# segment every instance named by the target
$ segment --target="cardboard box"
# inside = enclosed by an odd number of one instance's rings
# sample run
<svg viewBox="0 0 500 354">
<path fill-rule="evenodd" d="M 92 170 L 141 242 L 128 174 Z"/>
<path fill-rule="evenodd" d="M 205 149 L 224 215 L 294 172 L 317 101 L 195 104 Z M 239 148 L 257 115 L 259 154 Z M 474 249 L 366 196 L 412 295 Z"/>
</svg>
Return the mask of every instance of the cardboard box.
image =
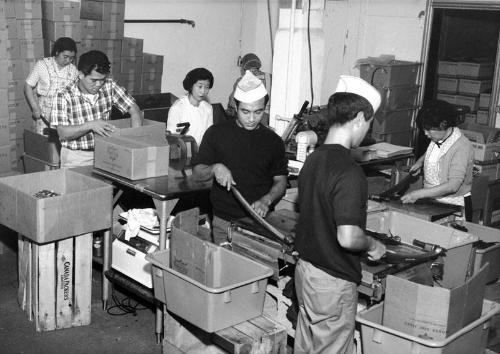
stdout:
<svg viewBox="0 0 500 354">
<path fill-rule="evenodd" d="M 31 131 L 33 130 L 34 124 L 33 120 L 29 117 L 24 117 L 26 118 L 17 118 L 13 120 L 9 120 L 9 129 L 10 139 L 11 141 L 19 139 L 23 139 L 23 135 L 26 130 Z M 23 152 L 24 150 L 24 142 L 23 144 Z"/>
<path fill-rule="evenodd" d="M 436 97 L 438 100 L 442 100 L 452 104 L 456 104 L 456 95 L 440 93 L 437 93 Z"/>
<path fill-rule="evenodd" d="M 470 123 L 475 124 L 476 122 L 476 116 L 478 116 L 474 113 L 466 113 L 464 122 L 465 124 Z"/>
<path fill-rule="evenodd" d="M 469 107 L 471 112 L 476 112 L 478 108 L 478 97 L 460 95 L 456 95 L 455 98 L 455 103 L 456 105 L 465 106 Z"/>
<path fill-rule="evenodd" d="M 491 78 L 493 75 L 494 67 L 494 63 L 489 61 L 481 61 L 481 58 L 476 61 L 472 61 L 468 62 L 462 61 L 458 63 L 457 71 L 457 75 L 462 77 L 475 78 Z"/>
<path fill-rule="evenodd" d="M 77 50 L 79 55 L 93 49 L 98 50 L 102 50 L 102 40 L 98 39 L 83 39 L 79 42 L 77 42 Z M 52 47 L 53 43 L 53 41 L 51 45 L 50 43 L 50 48 Z M 47 47 L 46 45 L 46 49 L 47 51 Z"/>
<path fill-rule="evenodd" d="M 55 42 L 58 38 L 63 37 L 68 37 L 72 38 L 76 42 L 81 41 L 81 26 L 79 21 L 75 21 L 69 22 L 49 21 L 43 20 L 43 28 L 44 38 Z"/>
<path fill-rule="evenodd" d="M 44 40 L 40 38 L 34 39 L 19 39 L 20 54 L 20 58 L 26 58 L 39 59 L 44 57 Z"/>
<path fill-rule="evenodd" d="M 378 111 L 375 115 L 375 117 L 373 121 L 372 130 L 375 133 L 387 133 L 403 131 L 407 131 L 411 130 L 412 125 L 412 121 L 414 110 L 409 109 L 407 110 L 385 111 Z"/>
<path fill-rule="evenodd" d="M 491 100 L 491 93 L 482 93 L 480 94 L 479 103 L 479 108 L 489 108 Z"/>
<path fill-rule="evenodd" d="M 384 325 L 396 330 L 418 337 L 434 340 L 444 340 L 481 316 L 486 280 L 488 273 L 488 266 L 484 266 L 476 275 L 459 285 L 452 287 L 435 287 L 390 275 L 387 276 L 383 317 Z"/>
<path fill-rule="evenodd" d="M 122 45 L 121 54 L 122 57 L 138 57 L 143 56 L 143 46 L 144 40 L 138 38 L 124 37 L 122 41 Z"/>
<path fill-rule="evenodd" d="M 151 72 L 160 74 L 160 77 L 163 72 L 163 64 L 164 58 L 162 55 L 158 55 L 147 53 L 143 53 L 143 61 L 142 72 L 145 73 L 149 73 Z"/>
<path fill-rule="evenodd" d="M 489 111 L 487 110 L 478 110 L 477 113 L 476 123 L 479 124 L 484 125 L 488 125 L 489 123 Z"/>
<path fill-rule="evenodd" d="M 7 38 L 12 39 L 16 39 L 19 37 L 17 31 L 17 21 L 15 18 L 5 19 L 5 29 L 7 33 Z"/>
<path fill-rule="evenodd" d="M 471 95 L 479 95 L 484 92 L 491 90 L 492 86 L 492 80 L 484 80 L 464 79 L 459 79 L 458 90 L 460 94 Z"/>
<path fill-rule="evenodd" d="M 21 100 L 11 101 L 8 104 L 9 113 L 9 117 L 10 121 L 14 121 L 20 119 L 26 119 L 30 118 L 31 120 L 31 110 L 26 100 L 22 99 Z"/>
<path fill-rule="evenodd" d="M 120 71 L 121 65 L 121 58 L 119 57 L 108 57 L 109 60 L 111 65 L 111 73 L 115 80 L 119 79 L 120 75 L 121 75 Z"/>
<path fill-rule="evenodd" d="M 5 17 L 8 18 L 16 18 L 15 5 L 15 1 L 13 0 L 7 0 L 3 2 L 5 6 Z"/>
<path fill-rule="evenodd" d="M 112 134 L 112 136 L 123 136 L 142 137 L 147 138 L 149 137 L 155 140 L 166 142 L 166 123 L 160 122 L 155 121 L 147 119 L 143 119 L 143 125 L 140 127 L 131 127 L 131 118 L 126 118 L 124 119 L 120 119 L 112 120 L 111 123 L 115 126 L 115 130 Z M 138 102 L 140 108 L 142 108 Z"/>
<path fill-rule="evenodd" d="M 378 65 L 364 64 L 360 65 L 360 77 L 378 88 L 383 87 L 389 87 L 399 85 L 415 85 L 416 79 L 420 65 L 420 63 L 406 61 L 394 60 L 386 65 Z"/>
<path fill-rule="evenodd" d="M 124 22 L 122 21 L 102 21 L 102 38 L 105 39 L 122 39 L 124 34 Z"/>
<path fill-rule="evenodd" d="M 42 13 L 41 0 L 15 0 L 15 17 L 18 19 L 42 19 Z"/>
<path fill-rule="evenodd" d="M 466 124 L 462 130 L 462 132 L 472 143 L 474 150 L 474 160 L 481 161 L 491 161 L 500 158 L 500 129 L 496 128 L 488 127 L 476 124 Z"/>
<path fill-rule="evenodd" d="M 441 60 L 438 62 L 438 66 L 437 73 L 440 75 L 453 76 L 457 76 L 458 62 L 456 61 L 445 60 Z"/>
<path fill-rule="evenodd" d="M 99 39 L 103 38 L 102 35 L 102 23 L 101 21 L 93 20 L 89 20 L 83 19 L 80 21 L 81 33 L 81 39 Z"/>
<path fill-rule="evenodd" d="M 43 38 L 42 23 L 41 19 L 16 19 L 17 29 L 17 33 L 19 38 L 25 38 L 29 39 L 38 38 Z"/>
<path fill-rule="evenodd" d="M 443 259 L 443 276 L 442 285 L 449 288 L 458 286 L 463 284 L 467 276 L 471 270 L 468 264 L 472 254 L 472 243 L 478 240 L 477 236 L 461 231 L 411 216 L 400 212 L 392 211 L 386 211 L 384 212 L 368 214 L 367 219 L 366 229 L 373 231 L 400 236 L 402 243 L 412 244 L 415 239 L 426 243 L 437 244 L 446 249 L 446 255 Z"/>
<path fill-rule="evenodd" d="M 473 171 L 474 175 L 479 174 L 479 175 L 488 177 L 491 180 L 495 180 L 499 178 L 499 163 L 483 164 L 479 164 L 475 163 L 473 166 Z"/>
<path fill-rule="evenodd" d="M 125 3 L 107 2 L 89 1 L 85 1 L 81 3 L 81 8 L 80 17 L 83 19 L 99 20 L 102 21 L 104 20 L 118 22 L 124 22 L 125 7 Z"/>
<path fill-rule="evenodd" d="M 8 118 L 0 118 L 0 146 L 9 145 L 10 143 L 10 135 L 9 122 Z"/>
<path fill-rule="evenodd" d="M 114 136 L 110 137 L 96 137 L 95 144 L 95 157 L 94 166 L 98 168 L 132 180 L 136 180 L 167 175 L 169 163 L 169 146 L 163 141 L 146 137 L 126 136 Z"/>
<path fill-rule="evenodd" d="M 38 134 L 28 129 L 23 131 L 24 143 L 24 149 L 25 153 L 41 161 L 45 162 L 50 165 L 58 166 L 60 161 L 60 150 L 61 146 L 57 132 L 53 131 L 49 136 Z"/>
<path fill-rule="evenodd" d="M 121 40 L 119 39 L 103 39 L 101 43 L 101 49 L 110 59 L 113 58 L 120 58 L 121 50 Z"/>
<path fill-rule="evenodd" d="M 440 92 L 450 93 L 454 94 L 457 93 L 458 89 L 459 79 L 457 78 L 439 76 L 438 79 L 437 90 Z"/>
<path fill-rule="evenodd" d="M 364 354 L 390 354 L 413 353 L 438 354 L 460 354 L 483 353 L 486 348 L 487 344 L 488 331 L 493 325 L 492 317 L 500 310 L 500 305 L 494 301 L 483 300 L 482 313 L 480 318 L 462 329 L 452 336 L 440 341 L 432 340 L 410 335 L 383 325 L 383 311 L 384 303 L 378 304 L 360 312 L 356 315 L 356 320 L 361 326 L 361 341 Z"/>
<path fill-rule="evenodd" d="M 142 56 L 138 56 L 140 57 L 123 57 L 121 58 L 121 62 L 120 69 L 121 73 L 135 73 L 139 74 L 141 73 L 142 65 L 142 60 L 143 60 Z"/>
<path fill-rule="evenodd" d="M 130 92 L 135 93 L 139 93 L 141 90 L 141 73 L 138 73 L 132 72 L 130 73 L 120 73 L 117 80 L 118 84 L 126 89 Z"/>
<path fill-rule="evenodd" d="M 0 146 L 0 173 L 12 171 L 13 169 L 13 163 L 12 159 L 16 160 L 15 154 L 15 149 L 13 154 L 12 152 L 12 148 L 11 144 L 7 144 L 7 145 Z"/>
<path fill-rule="evenodd" d="M 60 239 L 104 229 L 110 228 L 112 219 L 112 186 L 105 182 L 73 171 L 69 169 L 62 169 L 2 178 L 0 180 L 0 222 L 6 226 L 18 232 L 24 236 L 38 243 L 52 242 Z M 60 195 L 54 197 L 39 199 L 33 196 L 41 190 L 53 191 Z"/>
<path fill-rule="evenodd" d="M 162 79 L 161 74 L 159 75 L 154 75 L 145 73 L 141 73 L 141 93 L 146 94 L 148 94 L 161 93 L 161 89 Z"/>
<path fill-rule="evenodd" d="M 389 132 L 378 132 L 372 131 L 371 136 L 378 142 L 384 141 L 391 144 L 405 146 L 410 146 L 413 136 L 413 131 L 410 129 L 406 130 Z"/>
<path fill-rule="evenodd" d="M 19 41 L 18 39 L 0 39 L 0 58 L 3 59 L 13 60 L 18 59 L 20 58 L 20 54 Z"/>
<path fill-rule="evenodd" d="M 42 0 L 42 15 L 45 20 L 69 22 L 76 21 L 80 21 L 80 3 L 75 1 L 48 0 Z"/>
</svg>

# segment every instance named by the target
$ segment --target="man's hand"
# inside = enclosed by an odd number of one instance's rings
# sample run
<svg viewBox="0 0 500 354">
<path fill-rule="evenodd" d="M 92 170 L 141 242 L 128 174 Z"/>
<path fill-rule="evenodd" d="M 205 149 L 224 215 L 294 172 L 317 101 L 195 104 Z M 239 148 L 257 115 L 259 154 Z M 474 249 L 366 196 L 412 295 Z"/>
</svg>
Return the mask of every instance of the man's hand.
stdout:
<svg viewBox="0 0 500 354">
<path fill-rule="evenodd" d="M 383 257 L 385 255 L 386 251 L 386 246 L 381 242 L 372 238 L 372 240 L 370 248 L 367 252 L 369 260 L 376 261 Z"/>
<path fill-rule="evenodd" d="M 111 133 L 115 130 L 115 126 L 106 121 L 102 120 L 97 120 L 89 122 L 88 122 L 92 131 L 97 134 L 103 136 L 110 136 L 110 132 Z"/>
<path fill-rule="evenodd" d="M 256 201 L 251 205 L 254 210 L 262 217 L 265 218 L 269 210 L 269 208 L 272 202 L 269 197 L 265 196 L 260 199 Z"/>
<path fill-rule="evenodd" d="M 226 166 L 220 163 L 214 164 L 213 171 L 215 179 L 218 183 L 224 187 L 229 191 L 232 185 L 236 185 L 236 183 L 233 179 L 231 172 Z"/>
</svg>

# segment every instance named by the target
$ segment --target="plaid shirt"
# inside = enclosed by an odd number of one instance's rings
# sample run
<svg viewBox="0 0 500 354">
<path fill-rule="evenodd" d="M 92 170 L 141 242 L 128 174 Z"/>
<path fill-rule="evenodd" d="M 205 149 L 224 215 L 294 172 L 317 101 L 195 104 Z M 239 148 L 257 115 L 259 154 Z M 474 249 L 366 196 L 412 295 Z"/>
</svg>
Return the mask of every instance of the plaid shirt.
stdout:
<svg viewBox="0 0 500 354">
<path fill-rule="evenodd" d="M 104 84 L 98 92 L 98 97 L 95 104 L 88 99 L 79 89 L 77 81 L 67 86 L 57 93 L 53 102 L 50 118 L 52 126 L 63 125 L 61 126 L 80 125 L 88 121 L 101 120 L 109 120 L 113 104 L 123 113 L 127 112 L 135 102 L 133 98 L 124 88 L 120 86 L 111 78 L 107 78 Z M 94 133 L 90 132 L 74 140 L 65 140 L 61 139 L 61 145 L 72 150 L 94 150 Z"/>
</svg>

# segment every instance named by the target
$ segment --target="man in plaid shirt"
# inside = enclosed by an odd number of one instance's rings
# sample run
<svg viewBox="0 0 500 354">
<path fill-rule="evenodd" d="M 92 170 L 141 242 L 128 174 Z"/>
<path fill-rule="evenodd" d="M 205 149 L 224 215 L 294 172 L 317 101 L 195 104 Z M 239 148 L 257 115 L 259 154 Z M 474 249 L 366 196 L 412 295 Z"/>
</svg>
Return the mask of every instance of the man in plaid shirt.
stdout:
<svg viewBox="0 0 500 354">
<path fill-rule="evenodd" d="M 130 94 L 110 77 L 110 63 L 106 55 L 102 51 L 92 50 L 81 55 L 78 62 L 78 79 L 58 92 L 54 99 L 50 117 L 52 126 L 56 127 L 61 143 L 61 167 L 71 167 L 93 165 L 94 157 L 94 134 L 108 137 L 115 128 L 109 121 L 113 104 L 123 113 L 128 112 L 131 116 L 132 126 L 140 126 L 142 122 L 141 111 Z"/>
</svg>

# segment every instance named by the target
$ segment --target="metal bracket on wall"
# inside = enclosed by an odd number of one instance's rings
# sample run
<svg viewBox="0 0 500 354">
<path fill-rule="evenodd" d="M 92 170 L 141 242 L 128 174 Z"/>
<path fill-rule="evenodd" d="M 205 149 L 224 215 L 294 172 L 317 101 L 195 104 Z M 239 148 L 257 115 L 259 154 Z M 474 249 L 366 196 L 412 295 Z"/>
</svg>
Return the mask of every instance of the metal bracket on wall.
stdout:
<svg viewBox="0 0 500 354">
<path fill-rule="evenodd" d="M 183 19 L 156 19 L 152 20 L 142 19 L 125 19 L 124 22 L 127 23 L 174 23 L 187 24 L 194 28 L 195 26 L 195 21 L 191 20 Z"/>
</svg>

